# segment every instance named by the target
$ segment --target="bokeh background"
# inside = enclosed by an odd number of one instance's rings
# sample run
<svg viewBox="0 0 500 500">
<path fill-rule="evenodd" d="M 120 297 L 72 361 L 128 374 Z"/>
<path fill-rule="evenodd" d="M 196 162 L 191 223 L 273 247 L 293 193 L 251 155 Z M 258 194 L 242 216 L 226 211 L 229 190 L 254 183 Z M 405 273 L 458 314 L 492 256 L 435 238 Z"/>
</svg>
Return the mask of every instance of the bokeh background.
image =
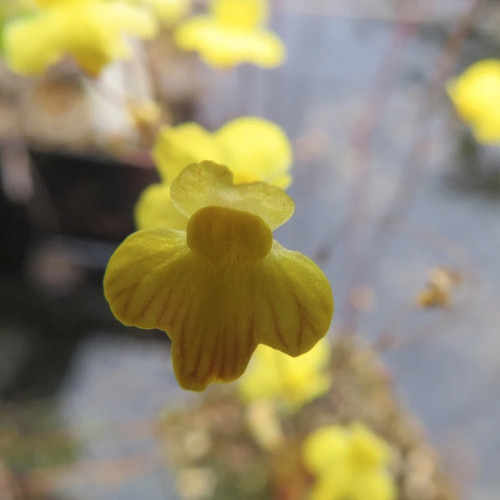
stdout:
<svg viewBox="0 0 500 500">
<path fill-rule="evenodd" d="M 500 57 L 500 3 L 492 0 L 326 1 L 274 0 L 271 28 L 284 39 L 289 55 L 282 67 L 270 71 L 246 64 L 223 72 L 204 66 L 194 54 L 176 53 L 166 36 L 149 44 L 147 55 L 160 95 L 168 100 L 168 119 L 176 123 L 195 119 L 211 130 L 240 115 L 259 115 L 277 123 L 286 131 L 294 146 L 293 184 L 289 192 L 297 204 L 294 218 L 276 233 L 281 243 L 314 258 L 330 278 L 337 306 L 331 336 L 357 333 L 380 353 L 402 402 L 420 420 L 465 499 L 496 500 L 500 493 L 500 400 L 497 396 L 500 377 L 500 264 L 500 147 L 478 144 L 456 114 L 446 92 L 446 81 L 479 59 Z M 178 499 L 179 479 L 172 471 L 157 422 L 166 411 L 184 408 L 199 397 L 179 390 L 170 364 L 169 341 L 163 333 L 123 327 L 110 315 L 100 284 L 106 263 L 117 244 L 134 229 L 132 209 L 142 189 L 157 178 L 147 150 L 148 129 L 139 134 L 123 120 L 122 91 L 145 93 L 151 89 L 131 67 L 144 61 L 145 51 L 135 61 L 107 69 L 103 85 L 88 87 L 76 72 L 51 73 L 44 78 L 24 79 L 0 67 L 0 493 L 1 498 L 94 499 Z M 422 308 L 415 302 L 434 268 L 444 269 L 457 279 L 448 307 Z"/>
</svg>

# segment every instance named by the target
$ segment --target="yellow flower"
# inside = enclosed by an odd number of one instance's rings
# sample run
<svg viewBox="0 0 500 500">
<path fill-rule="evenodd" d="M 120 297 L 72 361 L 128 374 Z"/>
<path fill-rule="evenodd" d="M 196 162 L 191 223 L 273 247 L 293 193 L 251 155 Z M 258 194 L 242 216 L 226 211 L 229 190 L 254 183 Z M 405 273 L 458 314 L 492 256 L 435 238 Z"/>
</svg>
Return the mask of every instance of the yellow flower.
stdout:
<svg viewBox="0 0 500 500">
<path fill-rule="evenodd" d="M 71 56 L 83 70 L 92 75 L 98 75 L 103 67 L 114 60 L 130 58 L 131 53 L 125 37 L 129 34 L 144 38 L 150 38 L 156 34 L 156 25 L 152 17 L 146 12 L 120 1 L 94 0 L 39 0 L 40 11 L 29 17 L 24 17 L 11 21 L 6 27 L 4 35 L 6 61 L 10 68 L 19 74 L 30 75 L 41 74 L 51 66 L 57 63 L 66 55 Z"/>
<path fill-rule="evenodd" d="M 159 20 L 166 26 L 171 26 L 175 24 L 188 14 L 191 4 L 191 0 L 133 0 L 135 3 L 140 2 L 150 7 Z"/>
<path fill-rule="evenodd" d="M 169 183 L 173 181 L 178 175 L 188 164 L 207 160 L 222 163 L 223 156 L 219 146 L 211 133 L 198 124 L 193 122 L 188 122 L 175 127 L 165 127 L 161 130 L 153 147 L 152 155 L 156 166 L 163 181 Z"/>
<path fill-rule="evenodd" d="M 229 165 L 236 183 L 263 181 L 284 189 L 290 185 L 291 177 L 288 171 L 292 161 L 291 147 L 285 133 L 275 124 L 258 117 L 241 117 L 226 124 L 213 134 L 196 123 L 187 123 L 174 127 L 162 129 L 153 148 L 153 157 L 163 182 L 149 187 L 143 192 L 135 208 L 135 216 L 137 227 L 143 229 L 166 226 L 176 229 L 186 229 L 187 219 L 170 202 L 169 185 L 186 165 L 207 160 Z"/>
<path fill-rule="evenodd" d="M 333 299 L 328 281 L 317 265 L 300 253 L 287 250 L 273 240 L 272 231 L 289 219 L 294 211 L 294 202 L 281 189 L 261 182 L 234 186 L 231 173 L 226 167 L 210 162 L 187 166 L 171 184 L 171 198 L 175 205 L 189 220 L 187 232 L 163 228 L 138 231 L 127 238 L 118 248 L 110 259 L 104 278 L 104 293 L 113 313 L 124 324 L 148 329 L 157 328 L 166 331 L 172 341 L 172 356 L 175 373 L 182 388 L 201 391 L 211 382 L 233 380 L 242 374 L 256 346 L 261 343 L 295 356 L 306 353 L 326 334 L 333 312 Z"/>
<path fill-rule="evenodd" d="M 299 357 L 292 357 L 263 345 L 258 346 L 244 375 L 240 380 L 238 386 L 243 398 L 248 401 L 256 401 L 276 398 L 282 401 L 292 409 L 296 410 L 306 403 L 325 393 L 331 387 L 331 379 L 324 372 L 329 359 L 329 343 L 325 340 L 321 340 L 307 353 Z"/>
<path fill-rule="evenodd" d="M 288 171 L 292 161 L 291 147 L 285 134 L 279 126 L 269 121 L 256 117 L 240 117 L 222 126 L 215 134 L 215 139 L 224 156 L 224 160 L 230 165 L 234 165 L 232 169 L 236 183 L 252 182 L 256 180 L 261 180 L 285 189 L 291 184 L 291 177 Z"/>
<path fill-rule="evenodd" d="M 345 498 L 352 500 L 392 500 L 396 498 L 396 494 L 394 482 L 386 469 L 390 458 L 390 450 L 387 444 L 360 423 L 356 423 L 347 428 L 337 425 L 325 426 L 314 431 L 304 442 L 303 453 L 304 462 L 308 469 L 315 475 L 317 480 L 311 492 L 311 500 L 341 500 Z"/>
<path fill-rule="evenodd" d="M 240 63 L 249 62 L 266 67 L 275 67 L 283 62 L 285 55 L 285 50 L 282 42 L 277 36 L 263 28 L 269 16 L 267 0 L 212 0 L 209 5 L 209 15 L 195 17 L 182 23 L 174 34 L 176 43 L 182 50 L 196 50 L 205 62 L 216 67 L 231 67 Z"/>
<path fill-rule="evenodd" d="M 450 81 L 447 86 L 448 93 L 460 117 L 471 126 L 472 131 L 477 140 L 484 143 L 500 143 L 500 108 L 498 104 L 500 100 L 500 60 L 479 60 L 471 66 L 458 77 Z"/>
</svg>

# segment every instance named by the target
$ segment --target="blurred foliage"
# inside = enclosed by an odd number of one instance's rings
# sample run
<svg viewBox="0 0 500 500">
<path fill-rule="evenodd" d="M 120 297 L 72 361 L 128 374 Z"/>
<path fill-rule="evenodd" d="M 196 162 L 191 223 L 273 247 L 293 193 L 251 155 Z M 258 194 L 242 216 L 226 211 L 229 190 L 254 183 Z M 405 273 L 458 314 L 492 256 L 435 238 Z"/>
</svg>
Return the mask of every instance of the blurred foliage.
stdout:
<svg viewBox="0 0 500 500">
<path fill-rule="evenodd" d="M 77 452 L 77 445 L 69 432 L 64 430 L 58 417 L 56 403 L 45 400 L 41 402 L 23 406 L 1 404 L 0 409 L 0 456 L 5 464 L 16 474 L 26 470 L 39 469 L 67 465 L 73 461 Z"/>
<path fill-rule="evenodd" d="M 295 413 L 282 413 L 261 407 L 259 426 L 276 425 L 271 421 L 276 418 L 285 438 L 277 446 L 270 448 L 262 445 L 252 432 L 255 422 L 250 424 L 249 406 L 238 399 L 231 386 L 215 388 L 207 393 L 197 404 L 174 412 L 170 409 L 160 421 L 158 433 L 171 463 L 178 472 L 177 487 L 183 498 L 198 499 L 227 499 L 234 498 L 303 500 L 314 483 L 314 479 L 303 464 L 302 454 L 303 442 L 315 429 L 327 425 L 347 425 L 358 421 L 385 440 L 391 451 L 390 472 L 397 484 L 399 500 L 452 500 L 458 497 L 449 480 L 437 453 L 429 443 L 421 425 L 399 402 L 389 373 L 378 359 L 377 353 L 355 339 L 338 338 L 334 341 L 329 374 L 334 378 L 331 388 L 325 395 L 306 405 Z M 184 481 L 185 475 L 197 470 L 204 479 L 199 481 L 197 490 L 190 482 Z"/>
</svg>

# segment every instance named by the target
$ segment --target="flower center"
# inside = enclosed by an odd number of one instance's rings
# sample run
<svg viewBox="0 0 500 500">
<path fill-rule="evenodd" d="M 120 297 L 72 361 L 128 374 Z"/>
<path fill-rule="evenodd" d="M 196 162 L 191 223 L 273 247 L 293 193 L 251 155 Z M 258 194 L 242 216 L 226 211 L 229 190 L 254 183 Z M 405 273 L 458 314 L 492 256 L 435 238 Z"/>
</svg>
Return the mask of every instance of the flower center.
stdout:
<svg viewBox="0 0 500 500">
<path fill-rule="evenodd" d="M 187 229 L 187 244 L 192 251 L 215 262 L 238 263 L 262 259 L 270 251 L 273 242 L 272 233 L 267 224 L 259 217 L 250 213 L 223 207 L 211 206 L 200 209 L 190 218 Z"/>
</svg>

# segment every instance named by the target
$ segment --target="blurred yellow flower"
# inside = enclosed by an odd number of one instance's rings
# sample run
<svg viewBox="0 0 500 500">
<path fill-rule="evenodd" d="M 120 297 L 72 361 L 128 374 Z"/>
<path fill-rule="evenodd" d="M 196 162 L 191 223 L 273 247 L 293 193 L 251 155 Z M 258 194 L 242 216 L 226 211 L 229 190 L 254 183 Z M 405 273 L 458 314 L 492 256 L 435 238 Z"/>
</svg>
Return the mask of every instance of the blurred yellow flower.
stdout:
<svg viewBox="0 0 500 500">
<path fill-rule="evenodd" d="M 469 124 L 476 139 L 483 143 L 500 143 L 500 60 L 489 59 L 479 61 L 469 67 L 458 77 L 447 83 L 447 91 L 460 117 Z"/>
<path fill-rule="evenodd" d="M 171 26 L 177 23 L 190 12 L 191 0 L 131 0 L 136 3 L 140 2 L 148 6 L 163 25 Z"/>
<path fill-rule="evenodd" d="M 290 185 L 291 177 L 288 172 L 292 161 L 292 152 L 290 144 L 285 134 L 278 125 L 258 117 L 242 117 L 229 122 L 214 133 L 209 132 L 196 123 L 188 123 L 173 127 L 161 129 L 153 148 L 153 157 L 163 182 L 149 187 L 143 192 L 135 208 L 135 216 L 137 227 L 143 229 L 166 226 L 176 229 L 186 229 L 187 218 L 181 215 L 170 201 L 169 184 L 184 167 L 192 163 L 208 160 L 229 165 L 236 184 L 258 181 L 264 181 L 284 189 Z"/>
<path fill-rule="evenodd" d="M 285 49 L 281 40 L 273 33 L 263 28 L 269 16 L 268 0 L 212 0 L 209 5 L 209 15 L 195 17 L 186 21 L 178 27 L 174 35 L 177 45 L 184 50 L 194 50 L 199 52 L 200 56 L 206 63 L 216 67 L 231 67 L 244 62 L 249 62 L 266 67 L 276 67 L 283 62 L 285 55 Z"/>
<path fill-rule="evenodd" d="M 175 205 L 189 220 L 187 232 L 163 228 L 138 231 L 127 238 L 118 248 L 110 259 L 104 278 L 104 293 L 113 313 L 124 324 L 148 329 L 157 328 L 166 331 L 172 341 L 172 354 L 174 369 L 180 385 L 186 389 L 201 391 L 211 382 L 233 380 L 242 374 L 256 346 L 261 343 L 295 356 L 308 352 L 327 332 L 333 312 L 333 299 L 328 281 L 316 264 L 300 253 L 287 250 L 273 240 L 272 231 L 289 219 L 294 211 L 294 201 L 279 188 L 260 182 L 234 186 L 232 173 L 226 167 L 210 162 L 188 165 L 171 184 L 171 198 Z"/>
<path fill-rule="evenodd" d="M 348 498 L 352 500 L 392 500 L 396 498 L 395 484 L 387 469 L 390 458 L 390 447 L 361 423 L 355 423 L 347 427 L 336 425 L 326 426 L 318 429 L 308 436 L 304 443 L 303 450 L 303 457 L 305 465 L 315 476 L 316 480 L 310 496 L 311 500 L 342 500 Z"/>
<path fill-rule="evenodd" d="M 298 357 L 292 357 L 263 345 L 258 346 L 245 373 L 238 383 L 238 387 L 243 398 L 250 402 L 262 400 L 275 399 L 283 402 L 292 410 L 298 409 L 304 404 L 324 394 L 331 387 L 331 378 L 324 372 L 330 356 L 329 343 L 323 339 L 318 342 L 309 352 Z"/>
<path fill-rule="evenodd" d="M 143 38 L 150 38 L 154 36 L 157 28 L 152 16 L 143 10 L 120 1 L 109 0 L 39 0 L 40 9 L 31 16 L 15 19 L 6 26 L 4 34 L 5 55 L 8 66 L 15 72 L 25 75 L 34 75 L 41 74 L 65 56 L 71 56 L 83 70 L 92 75 L 98 75 L 104 66 L 117 59 L 127 59 L 132 55 L 125 35 L 133 35 Z"/>
</svg>

